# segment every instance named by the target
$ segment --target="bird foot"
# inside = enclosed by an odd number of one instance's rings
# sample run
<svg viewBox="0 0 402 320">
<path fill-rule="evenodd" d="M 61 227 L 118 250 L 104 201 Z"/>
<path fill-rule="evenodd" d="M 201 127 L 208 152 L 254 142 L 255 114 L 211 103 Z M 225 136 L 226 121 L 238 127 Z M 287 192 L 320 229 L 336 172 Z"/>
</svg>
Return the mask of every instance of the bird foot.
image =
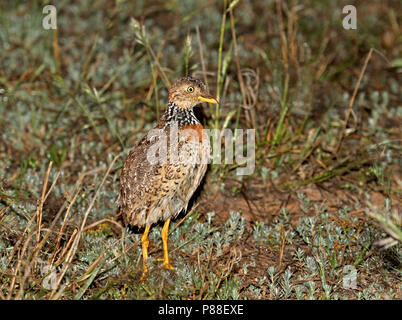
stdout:
<svg viewBox="0 0 402 320">
<path fill-rule="evenodd" d="M 141 276 L 140 279 L 140 281 L 145 281 L 147 277 L 148 274 L 147 271 L 144 271 Z"/>
<path fill-rule="evenodd" d="M 163 265 L 165 269 L 173 270 L 175 268 L 168 262 L 163 262 Z"/>
<path fill-rule="evenodd" d="M 143 272 L 140 278 L 140 282 L 141 281 L 147 280 L 146 279 L 148 275 L 148 269 L 147 265 L 144 265 L 143 268 Z"/>
<path fill-rule="evenodd" d="M 163 261 L 163 265 L 165 269 L 173 270 L 175 268 L 170 264 L 169 260 L 164 260 L 166 259 L 159 258 L 158 261 Z"/>
</svg>

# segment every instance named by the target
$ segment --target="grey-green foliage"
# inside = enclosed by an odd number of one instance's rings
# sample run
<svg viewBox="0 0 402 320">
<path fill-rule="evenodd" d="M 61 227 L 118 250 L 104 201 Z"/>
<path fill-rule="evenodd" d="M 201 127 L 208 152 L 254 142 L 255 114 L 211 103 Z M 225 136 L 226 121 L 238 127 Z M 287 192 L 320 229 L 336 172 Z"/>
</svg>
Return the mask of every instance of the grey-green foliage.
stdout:
<svg viewBox="0 0 402 320">
<path fill-rule="evenodd" d="M 287 299 L 290 298 L 291 294 L 292 294 L 293 286 L 291 282 L 292 274 L 292 273 L 289 267 L 284 273 L 281 279 L 281 283 L 280 283 L 283 290 L 283 298 Z"/>
<path fill-rule="evenodd" d="M 225 222 L 223 230 L 215 232 L 213 236 L 217 256 L 222 255 L 225 249 L 226 249 L 233 243 L 240 240 L 244 232 L 245 228 L 245 219 L 237 212 L 230 212 L 230 216 L 226 222 Z"/>
</svg>

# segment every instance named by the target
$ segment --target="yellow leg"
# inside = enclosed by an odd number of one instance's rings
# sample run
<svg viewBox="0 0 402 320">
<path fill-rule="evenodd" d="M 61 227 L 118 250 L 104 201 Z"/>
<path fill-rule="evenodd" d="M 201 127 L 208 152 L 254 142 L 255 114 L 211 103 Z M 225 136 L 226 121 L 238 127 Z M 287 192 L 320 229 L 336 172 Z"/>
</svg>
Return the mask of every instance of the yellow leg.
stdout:
<svg viewBox="0 0 402 320">
<path fill-rule="evenodd" d="M 145 279 L 147 277 L 148 269 L 147 265 L 148 253 L 148 249 L 149 243 L 148 236 L 150 228 L 150 225 L 147 225 L 145 229 L 144 233 L 141 239 L 142 248 L 143 262 L 143 273 L 140 279 L 141 281 Z"/>
<path fill-rule="evenodd" d="M 161 232 L 162 239 L 163 245 L 163 251 L 164 255 L 163 262 L 163 266 L 167 269 L 173 269 L 173 267 L 170 263 L 169 260 L 167 243 L 168 239 L 168 231 L 170 222 L 170 218 L 167 220 L 166 220 Z"/>
</svg>

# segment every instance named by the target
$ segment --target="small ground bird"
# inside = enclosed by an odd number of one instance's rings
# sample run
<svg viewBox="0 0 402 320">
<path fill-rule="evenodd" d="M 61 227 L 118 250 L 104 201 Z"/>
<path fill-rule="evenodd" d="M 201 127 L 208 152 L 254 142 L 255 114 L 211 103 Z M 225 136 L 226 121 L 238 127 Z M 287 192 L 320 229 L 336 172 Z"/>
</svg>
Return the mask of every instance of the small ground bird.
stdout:
<svg viewBox="0 0 402 320">
<path fill-rule="evenodd" d="M 178 79 L 169 90 L 169 101 L 167 109 L 159 121 L 156 127 L 148 132 L 129 153 L 122 169 L 120 180 L 121 187 L 118 202 L 125 223 L 132 226 L 146 227 L 141 240 L 143 259 L 143 273 L 141 279 L 146 277 L 148 270 L 147 266 L 148 250 L 148 235 L 151 225 L 160 221 L 165 221 L 161 233 L 163 245 L 163 264 L 165 268 L 172 269 L 169 259 L 167 243 L 169 224 L 171 219 L 187 208 L 189 200 L 199 185 L 206 171 L 210 155 L 210 147 L 209 138 L 193 111 L 193 107 L 202 102 L 217 104 L 217 100 L 211 96 L 202 81 L 189 77 Z"/>
</svg>

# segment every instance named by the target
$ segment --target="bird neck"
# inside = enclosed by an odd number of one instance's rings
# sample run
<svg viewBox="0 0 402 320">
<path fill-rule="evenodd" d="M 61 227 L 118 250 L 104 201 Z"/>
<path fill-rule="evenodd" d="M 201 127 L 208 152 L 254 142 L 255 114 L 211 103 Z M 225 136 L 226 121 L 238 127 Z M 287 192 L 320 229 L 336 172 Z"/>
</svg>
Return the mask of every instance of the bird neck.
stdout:
<svg viewBox="0 0 402 320">
<path fill-rule="evenodd" d="M 183 109 L 176 105 L 173 101 L 169 101 L 167 110 L 166 111 L 164 117 L 165 117 L 165 121 L 169 123 L 175 123 L 180 127 L 186 126 L 189 125 L 195 125 L 200 123 L 196 117 L 194 113 L 193 108 Z"/>
</svg>

